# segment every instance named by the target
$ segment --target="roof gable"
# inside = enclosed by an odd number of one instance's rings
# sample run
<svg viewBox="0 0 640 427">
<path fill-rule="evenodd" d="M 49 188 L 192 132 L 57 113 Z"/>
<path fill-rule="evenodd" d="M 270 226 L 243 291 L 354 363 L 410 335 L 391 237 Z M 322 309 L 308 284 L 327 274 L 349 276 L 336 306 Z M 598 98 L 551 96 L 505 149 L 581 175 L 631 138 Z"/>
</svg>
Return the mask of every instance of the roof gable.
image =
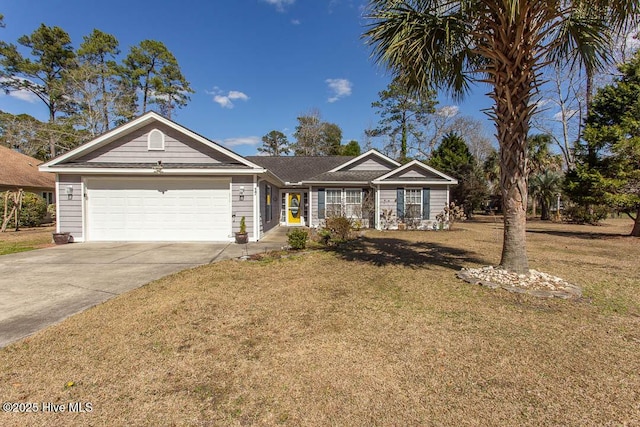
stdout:
<svg viewBox="0 0 640 427">
<path fill-rule="evenodd" d="M 148 112 L 143 115 L 84 144 L 60 156 L 41 166 L 42 170 L 52 167 L 75 162 L 82 164 L 91 163 L 132 163 L 161 161 L 167 163 L 201 163 L 236 164 L 243 167 L 256 168 L 260 167 L 228 149 L 154 112 Z M 166 139 L 165 150 L 153 151 L 147 151 L 146 137 L 154 128 L 162 131 Z M 142 145 L 145 149 L 139 150 Z"/>
<path fill-rule="evenodd" d="M 381 176 L 372 182 L 379 184 L 386 183 L 431 183 L 456 184 L 459 182 L 454 178 L 449 176 L 417 160 L 414 160 Z"/>
<path fill-rule="evenodd" d="M 388 171 L 397 167 L 400 166 L 400 163 L 378 152 L 377 150 L 372 149 L 356 157 L 351 159 L 329 171 L 330 172 L 349 171 L 347 170 L 358 171 Z"/>
<path fill-rule="evenodd" d="M 13 188 L 36 189 L 53 190 L 55 187 L 55 175 L 38 171 L 38 166 L 42 161 L 18 152 L 4 146 L 0 146 L 0 188 Z"/>
</svg>

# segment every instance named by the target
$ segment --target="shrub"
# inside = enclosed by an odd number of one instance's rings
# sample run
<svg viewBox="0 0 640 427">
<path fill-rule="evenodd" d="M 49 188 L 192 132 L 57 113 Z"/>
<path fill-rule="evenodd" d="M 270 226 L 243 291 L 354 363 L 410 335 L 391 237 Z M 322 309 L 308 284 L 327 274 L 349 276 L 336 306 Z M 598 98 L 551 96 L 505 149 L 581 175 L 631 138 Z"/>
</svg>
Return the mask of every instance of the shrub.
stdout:
<svg viewBox="0 0 640 427">
<path fill-rule="evenodd" d="M 466 215 L 464 211 L 464 207 L 456 205 L 455 202 L 451 202 L 449 206 L 445 207 L 443 211 L 436 216 L 436 220 L 439 222 L 438 229 L 443 229 L 445 224 L 448 224 L 448 230 L 452 230 L 454 224 L 458 221 L 464 221 L 467 219 Z"/>
<path fill-rule="evenodd" d="M 346 241 L 349 239 L 352 226 L 351 222 L 348 218 L 341 216 L 337 216 L 325 219 L 325 230 L 327 230 L 329 234 L 329 240 L 334 243 L 337 243 Z"/>
<path fill-rule="evenodd" d="M 587 224 L 596 225 L 607 217 L 609 211 L 606 206 L 599 205 L 595 205 L 588 208 L 586 206 L 574 205 L 569 205 L 564 210 L 564 220 L 568 222 L 580 224 Z"/>
<path fill-rule="evenodd" d="M 47 212 L 47 206 L 45 201 L 41 196 L 31 193 L 23 193 L 22 206 L 19 216 L 19 226 L 24 227 L 33 227 L 41 224 Z M 4 214 L 4 207 L 5 193 L 0 193 L 0 219 Z M 8 212 L 9 214 L 14 205 L 11 195 L 8 201 Z"/>
<path fill-rule="evenodd" d="M 287 234 L 288 239 L 288 243 L 291 248 L 295 250 L 301 250 L 306 248 L 306 243 L 308 236 L 308 232 L 305 230 L 297 228 L 290 230 Z"/>
<path fill-rule="evenodd" d="M 47 206 L 47 212 L 52 220 L 55 221 L 56 219 L 56 204 L 51 204 Z"/>
</svg>

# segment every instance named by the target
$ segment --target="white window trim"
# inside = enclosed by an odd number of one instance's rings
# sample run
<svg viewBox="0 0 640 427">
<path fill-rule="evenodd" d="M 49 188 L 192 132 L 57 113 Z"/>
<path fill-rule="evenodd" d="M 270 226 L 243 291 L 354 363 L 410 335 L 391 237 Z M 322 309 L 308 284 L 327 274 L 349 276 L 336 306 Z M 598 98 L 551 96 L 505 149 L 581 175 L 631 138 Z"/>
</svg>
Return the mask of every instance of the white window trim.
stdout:
<svg viewBox="0 0 640 427">
<path fill-rule="evenodd" d="M 329 206 L 339 206 L 339 212 L 341 216 L 343 214 L 344 206 L 344 193 L 342 188 L 325 188 L 325 216 L 332 216 L 328 213 L 334 214 L 334 209 L 329 209 Z M 339 192 L 340 196 L 339 197 L 339 203 L 329 203 L 329 192 Z"/>
<path fill-rule="evenodd" d="M 148 151 L 164 151 L 165 149 L 165 135 L 161 130 L 155 128 L 151 130 L 147 136 L 147 143 Z M 155 133 L 159 133 L 161 137 L 161 148 L 153 147 L 151 145 L 151 136 Z"/>
<path fill-rule="evenodd" d="M 360 215 L 348 215 L 347 208 L 349 205 L 362 207 L 362 203 L 363 197 L 362 192 L 362 188 L 344 188 L 342 194 L 342 198 L 345 216 L 351 218 L 362 219 L 362 212 L 360 212 Z M 358 192 L 359 196 L 359 203 L 355 204 L 351 203 L 347 203 L 347 192 L 349 191 Z"/>
<path fill-rule="evenodd" d="M 413 191 L 418 191 L 420 200 L 418 205 L 419 207 L 419 214 L 417 217 L 413 217 L 410 219 L 418 219 L 422 220 L 423 216 L 422 214 L 423 204 L 424 203 L 423 198 L 423 189 L 419 187 L 405 187 L 404 190 L 404 206 L 405 218 L 408 211 L 407 206 L 409 205 L 407 202 L 408 198 L 407 196 L 407 192 L 408 190 Z M 416 204 L 412 204 L 410 205 L 414 205 Z"/>
</svg>

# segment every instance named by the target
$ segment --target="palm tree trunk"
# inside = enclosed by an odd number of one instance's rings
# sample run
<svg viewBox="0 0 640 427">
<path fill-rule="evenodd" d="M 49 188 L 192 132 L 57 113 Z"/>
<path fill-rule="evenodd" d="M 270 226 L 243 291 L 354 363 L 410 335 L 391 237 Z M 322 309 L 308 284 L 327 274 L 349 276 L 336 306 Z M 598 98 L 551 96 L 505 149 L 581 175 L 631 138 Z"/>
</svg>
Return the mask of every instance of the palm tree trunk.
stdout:
<svg viewBox="0 0 640 427">
<path fill-rule="evenodd" d="M 533 40 L 536 34 L 531 30 L 535 23 L 535 13 L 530 14 L 523 10 L 524 21 L 512 21 L 509 15 L 498 15 L 498 20 L 490 25 L 496 34 L 487 45 L 482 47 L 483 53 L 491 61 L 486 70 L 490 76 L 488 80 L 494 90 L 489 94 L 495 102 L 489 115 L 495 123 L 500 150 L 500 182 L 503 201 L 504 227 L 503 246 L 500 267 L 509 271 L 521 274 L 528 273 L 529 269 L 526 248 L 526 221 L 528 194 L 527 177 L 527 138 L 529 131 L 529 125 L 535 106 L 530 100 L 536 86 Z M 524 2 L 520 4 L 524 10 L 539 4 L 535 2 Z"/>
<path fill-rule="evenodd" d="M 547 201 L 543 198 L 542 200 L 541 198 L 541 220 L 548 220 L 550 219 L 549 210 L 549 205 Z"/>
</svg>

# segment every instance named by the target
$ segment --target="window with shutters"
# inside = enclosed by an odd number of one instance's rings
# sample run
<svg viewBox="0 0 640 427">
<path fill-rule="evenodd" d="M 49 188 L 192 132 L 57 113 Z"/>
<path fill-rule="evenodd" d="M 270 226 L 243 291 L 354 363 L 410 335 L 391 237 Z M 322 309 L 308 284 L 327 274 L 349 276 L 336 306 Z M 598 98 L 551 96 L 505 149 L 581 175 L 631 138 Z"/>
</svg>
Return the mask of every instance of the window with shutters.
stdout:
<svg viewBox="0 0 640 427">
<path fill-rule="evenodd" d="M 163 151 L 165 148 L 165 136 L 161 131 L 157 129 L 153 129 L 148 135 L 148 151 Z"/>
<path fill-rule="evenodd" d="M 326 198 L 325 205 L 326 217 L 333 217 L 342 215 L 342 189 L 326 189 Z"/>
<path fill-rule="evenodd" d="M 422 219 L 422 190 L 420 189 L 406 188 L 404 198 L 405 204 L 404 217 L 412 219 Z"/>
</svg>

